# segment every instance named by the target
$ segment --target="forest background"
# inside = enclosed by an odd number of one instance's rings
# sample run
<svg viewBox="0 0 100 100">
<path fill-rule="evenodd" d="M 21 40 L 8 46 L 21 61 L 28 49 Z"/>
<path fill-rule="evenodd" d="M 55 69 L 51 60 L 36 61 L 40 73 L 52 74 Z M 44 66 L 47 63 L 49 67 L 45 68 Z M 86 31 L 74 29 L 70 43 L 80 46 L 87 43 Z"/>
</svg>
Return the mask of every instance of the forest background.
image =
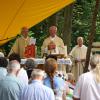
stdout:
<svg viewBox="0 0 100 100">
<path fill-rule="evenodd" d="M 53 15 L 44 20 L 38 24 L 34 26 L 29 29 L 29 35 L 35 38 L 36 38 L 37 52 L 38 57 L 42 56 L 41 55 L 41 46 L 45 38 L 49 35 L 48 30 L 51 25 L 56 25 L 58 28 L 58 36 L 60 36 L 63 40 L 65 45 L 67 45 L 68 53 L 69 53 L 73 46 L 74 47 L 76 44 L 76 39 L 79 35 L 80 36 L 84 37 L 84 44 L 87 45 L 88 43 L 88 35 L 90 31 L 92 16 L 95 4 L 95 0 L 76 0 L 76 2 L 64 8 Z M 7 56 L 10 50 L 16 39 L 17 38 L 20 36 L 18 35 L 17 37 L 5 44 L 0 47 L 2 49 L 6 56 Z M 95 41 L 100 41 L 100 9 L 97 17 L 96 28 L 96 34 L 94 40 Z"/>
</svg>

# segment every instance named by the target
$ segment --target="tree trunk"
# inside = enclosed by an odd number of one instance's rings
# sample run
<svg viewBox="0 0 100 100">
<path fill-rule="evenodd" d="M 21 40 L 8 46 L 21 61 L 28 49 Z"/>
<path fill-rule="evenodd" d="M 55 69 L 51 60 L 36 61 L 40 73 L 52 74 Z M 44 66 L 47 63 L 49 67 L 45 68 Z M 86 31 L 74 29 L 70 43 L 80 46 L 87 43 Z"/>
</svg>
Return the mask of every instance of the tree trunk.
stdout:
<svg viewBox="0 0 100 100">
<path fill-rule="evenodd" d="M 72 16 L 73 4 L 72 4 L 70 5 L 66 7 L 65 6 L 64 13 L 64 23 L 62 35 L 63 36 L 64 44 L 67 45 L 67 50 L 69 54 L 71 41 L 72 25 Z"/>
<path fill-rule="evenodd" d="M 86 57 L 86 61 L 84 71 L 85 72 L 89 71 L 88 70 L 89 63 L 91 51 L 93 41 L 95 36 L 96 30 L 96 22 L 97 16 L 99 9 L 100 4 L 100 0 L 96 0 L 95 8 L 93 14 L 92 22 L 91 26 L 90 33 L 88 36 L 89 40 L 88 44 L 88 48 Z"/>
</svg>

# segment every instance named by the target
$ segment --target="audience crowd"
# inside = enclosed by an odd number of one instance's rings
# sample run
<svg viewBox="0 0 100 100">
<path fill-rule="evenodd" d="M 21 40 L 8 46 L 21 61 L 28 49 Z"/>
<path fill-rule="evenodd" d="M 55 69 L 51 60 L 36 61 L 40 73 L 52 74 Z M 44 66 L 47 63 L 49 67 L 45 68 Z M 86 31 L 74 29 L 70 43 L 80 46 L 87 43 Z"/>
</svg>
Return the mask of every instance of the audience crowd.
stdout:
<svg viewBox="0 0 100 100">
<path fill-rule="evenodd" d="M 13 53 L 9 55 L 8 59 L 5 57 L 4 57 L 3 53 L 0 53 L 0 100 L 100 100 L 100 55 L 98 54 L 92 56 L 90 60 L 91 70 L 92 71 L 83 74 L 79 77 L 78 81 L 75 81 L 74 75 L 71 73 L 66 73 L 66 76 L 63 72 L 56 70 L 58 69 L 58 65 L 57 61 L 58 60 L 51 56 L 49 56 L 47 57 L 44 65 L 41 64 L 36 66 L 34 62 L 34 59 L 30 58 L 24 63 L 26 64 L 21 64 L 21 60 L 20 56 L 16 53 Z"/>
</svg>

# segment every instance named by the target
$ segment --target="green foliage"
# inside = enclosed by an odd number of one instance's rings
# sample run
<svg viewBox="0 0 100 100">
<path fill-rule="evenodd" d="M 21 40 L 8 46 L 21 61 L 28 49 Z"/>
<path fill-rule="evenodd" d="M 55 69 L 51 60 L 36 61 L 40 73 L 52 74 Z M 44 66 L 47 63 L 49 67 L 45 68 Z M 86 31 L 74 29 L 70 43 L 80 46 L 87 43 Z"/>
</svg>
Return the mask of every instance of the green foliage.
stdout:
<svg viewBox="0 0 100 100">
<path fill-rule="evenodd" d="M 84 37 L 85 42 L 86 46 L 88 42 L 88 37 L 87 37 L 89 32 L 90 32 L 92 17 L 93 13 L 95 4 L 95 0 L 77 0 L 77 2 L 74 6 L 73 13 L 73 19 L 72 23 L 73 21 L 72 32 L 73 30 L 72 37 L 72 46 L 73 46 L 77 43 L 75 42 L 77 37 L 80 36 Z M 98 34 L 100 33 L 100 11 L 98 15 L 97 22 L 96 33 L 97 33 L 95 37 L 95 41 L 100 41 L 97 35 Z"/>
<path fill-rule="evenodd" d="M 89 32 L 90 32 L 91 25 L 92 15 L 94 8 L 95 4 L 95 0 L 77 0 L 77 1 L 74 6 L 73 12 L 72 27 L 72 38 L 71 47 L 73 47 L 76 43 L 76 38 L 79 36 L 85 37 L 84 38 L 86 46 L 88 42 L 88 37 L 87 37 Z M 32 37 L 36 38 L 36 44 L 38 48 L 37 47 L 38 51 L 38 55 L 40 55 L 41 46 L 44 40 L 48 35 L 48 17 L 47 19 L 40 23 L 36 25 L 31 28 L 30 27 L 30 32 L 29 32 Z M 57 13 L 57 18 L 58 34 L 59 36 L 63 36 L 62 35 L 64 20 L 64 9 L 63 9 Z M 97 17 L 97 22 L 96 33 L 97 33 L 95 37 L 95 41 L 100 41 L 100 11 L 99 9 L 98 19 Z M 14 38 L 13 40 L 12 40 L 6 44 L 1 47 L 6 53 L 7 55 L 9 51 L 15 40 Z"/>
<path fill-rule="evenodd" d="M 31 32 L 35 34 L 32 34 L 32 37 L 36 38 L 37 52 L 38 50 L 37 54 L 40 55 L 41 55 L 41 47 L 44 40 L 48 34 L 46 33 L 48 33 L 47 30 L 48 26 L 47 28 L 47 23 L 48 22 L 44 21 L 42 22 L 39 24 L 38 24 L 35 26 L 31 28 L 30 29 Z"/>
</svg>

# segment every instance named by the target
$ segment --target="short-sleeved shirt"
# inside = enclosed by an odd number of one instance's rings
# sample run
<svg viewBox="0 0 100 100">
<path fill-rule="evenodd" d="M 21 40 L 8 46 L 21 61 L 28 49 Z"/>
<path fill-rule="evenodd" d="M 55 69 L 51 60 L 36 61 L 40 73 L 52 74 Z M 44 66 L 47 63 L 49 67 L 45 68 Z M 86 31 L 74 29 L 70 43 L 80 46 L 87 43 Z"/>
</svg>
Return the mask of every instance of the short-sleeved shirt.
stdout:
<svg viewBox="0 0 100 100">
<path fill-rule="evenodd" d="M 97 83 L 94 76 L 92 71 L 88 72 L 84 74 L 83 74 L 80 76 L 75 88 L 74 93 L 74 97 L 76 98 L 80 98 L 80 100 L 100 100 L 100 83 Z"/>
<path fill-rule="evenodd" d="M 51 91 L 53 90 L 49 88 L 45 86 L 44 86 L 42 82 L 38 80 L 33 80 L 31 84 L 25 87 L 24 88 L 21 93 L 20 98 L 19 100 L 55 100 L 53 91 Z"/>
<path fill-rule="evenodd" d="M 17 76 L 11 75 L 7 75 L 4 79 L 0 80 L 0 100 L 19 100 L 19 95 L 21 91 L 21 90 L 23 87 L 19 80 L 15 77 Z"/>
</svg>

